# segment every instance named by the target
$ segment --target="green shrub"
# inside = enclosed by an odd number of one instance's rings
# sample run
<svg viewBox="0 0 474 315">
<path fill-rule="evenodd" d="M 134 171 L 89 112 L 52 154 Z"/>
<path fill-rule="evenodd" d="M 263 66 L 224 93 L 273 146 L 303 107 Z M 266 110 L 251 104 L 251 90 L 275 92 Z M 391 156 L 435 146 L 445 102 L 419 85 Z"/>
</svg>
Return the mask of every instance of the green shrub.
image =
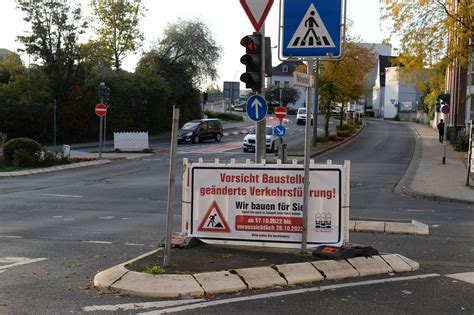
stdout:
<svg viewBox="0 0 474 315">
<path fill-rule="evenodd" d="M 349 124 L 344 124 L 341 126 L 337 125 L 336 129 L 338 132 L 342 131 L 346 131 L 350 133 L 350 134 L 354 133 L 357 129 L 357 125 Z"/>
<path fill-rule="evenodd" d="M 38 165 L 39 160 L 38 156 L 35 156 L 25 149 L 21 148 L 18 149 L 14 151 L 13 160 L 13 166 L 18 167 L 34 167 Z"/>
<path fill-rule="evenodd" d="M 0 168 L 4 167 L 4 159 L 3 155 L 0 155 Z"/>
<path fill-rule="evenodd" d="M 58 165 L 71 164 L 71 160 L 64 156 L 62 151 L 56 151 L 48 152 L 50 151 L 45 151 L 43 157 L 40 161 L 40 163 L 39 163 L 41 167 L 49 167 Z"/>
<path fill-rule="evenodd" d="M 1 133 L 0 131 L 0 154 L 2 153 L 2 149 L 6 141 L 7 137 L 8 136 L 4 133 Z"/>
<path fill-rule="evenodd" d="M 401 121 L 401 120 L 398 114 L 392 119 L 395 121 Z"/>
<path fill-rule="evenodd" d="M 467 152 L 469 148 L 469 138 L 467 134 L 465 133 L 459 133 L 455 143 L 455 150 L 460 151 Z"/>
<path fill-rule="evenodd" d="M 317 141 L 321 143 L 324 143 L 329 141 L 329 138 L 327 137 L 322 136 L 324 137 L 317 137 Z"/>
<path fill-rule="evenodd" d="M 206 114 L 208 118 L 215 118 L 227 121 L 242 121 L 244 120 L 243 116 L 235 114 L 229 113 L 223 113 L 217 112 L 205 111 L 205 116 Z"/>
<path fill-rule="evenodd" d="M 27 138 L 16 138 L 8 141 L 3 147 L 4 160 L 5 165 L 13 165 L 15 151 L 22 149 L 26 151 L 33 158 L 38 162 L 41 152 L 41 145 L 37 142 L 31 139 Z"/>
<path fill-rule="evenodd" d="M 297 109 L 293 108 L 287 108 L 287 114 L 290 115 L 297 115 Z"/>
<path fill-rule="evenodd" d="M 351 132 L 347 130 L 343 130 L 341 131 L 337 131 L 337 136 L 340 137 L 349 137 L 351 134 Z"/>
</svg>

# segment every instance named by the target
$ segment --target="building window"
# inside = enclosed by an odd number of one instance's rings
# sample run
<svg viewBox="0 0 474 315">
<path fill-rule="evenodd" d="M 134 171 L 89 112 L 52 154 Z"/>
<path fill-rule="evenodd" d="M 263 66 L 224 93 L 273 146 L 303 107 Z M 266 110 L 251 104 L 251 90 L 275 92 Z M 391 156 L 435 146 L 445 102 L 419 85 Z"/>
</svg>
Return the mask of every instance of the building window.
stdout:
<svg viewBox="0 0 474 315">
<path fill-rule="evenodd" d="M 282 67 L 282 71 L 283 73 L 287 73 L 288 71 L 288 65 L 283 65 Z"/>
</svg>

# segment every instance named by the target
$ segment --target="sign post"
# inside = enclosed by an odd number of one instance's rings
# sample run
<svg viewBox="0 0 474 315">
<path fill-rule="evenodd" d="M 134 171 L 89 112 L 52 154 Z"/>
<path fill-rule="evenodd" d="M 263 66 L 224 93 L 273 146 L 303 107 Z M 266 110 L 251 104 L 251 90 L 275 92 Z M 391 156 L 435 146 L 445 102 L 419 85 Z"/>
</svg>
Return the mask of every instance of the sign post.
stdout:
<svg viewBox="0 0 474 315">
<path fill-rule="evenodd" d="M 308 211 L 308 190 L 310 185 L 309 172 L 310 147 L 311 143 L 310 138 L 311 122 L 311 92 L 310 88 L 313 75 L 314 62 L 317 62 L 317 71 L 319 71 L 319 61 L 323 59 L 330 60 L 342 59 L 343 53 L 343 47 L 345 39 L 345 20 L 346 0 L 328 1 L 302 0 L 296 1 L 282 0 L 281 5 L 282 15 L 279 35 L 280 43 L 280 56 L 284 58 L 300 58 L 307 62 L 307 76 L 298 76 L 294 79 L 300 84 L 307 87 L 306 107 L 307 121 L 305 128 L 305 152 L 304 156 L 305 172 L 303 207 L 303 223 L 301 252 L 305 254 L 307 245 Z M 315 131 L 312 137 L 317 137 L 317 129 L 316 125 L 318 108 L 315 108 Z M 315 81 L 315 105 L 317 102 L 318 82 Z"/>
<path fill-rule="evenodd" d="M 103 118 L 106 114 L 107 112 L 107 108 L 105 104 L 101 103 L 100 103 L 96 105 L 95 110 L 96 115 L 99 116 L 100 120 L 99 125 L 99 159 L 103 158 L 102 157 L 102 143 L 103 139 L 102 135 L 103 131 Z"/>
<path fill-rule="evenodd" d="M 470 174 L 474 172 L 474 157 L 473 153 L 474 149 L 474 127 L 472 119 L 470 122 L 469 135 L 469 141 L 468 146 L 469 144 L 468 162 L 467 175 L 466 186 L 470 186 Z"/>
</svg>

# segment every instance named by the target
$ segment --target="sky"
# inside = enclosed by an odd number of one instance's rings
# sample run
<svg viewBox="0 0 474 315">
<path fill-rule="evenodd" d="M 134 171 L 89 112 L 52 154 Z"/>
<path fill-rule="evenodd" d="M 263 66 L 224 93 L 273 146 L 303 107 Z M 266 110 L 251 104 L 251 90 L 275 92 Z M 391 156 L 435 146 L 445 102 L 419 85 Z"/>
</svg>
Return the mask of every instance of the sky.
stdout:
<svg viewBox="0 0 474 315">
<path fill-rule="evenodd" d="M 223 81 L 239 81 L 240 74 L 245 72 L 245 66 L 240 63 L 240 58 L 244 53 L 245 49 L 240 45 L 240 39 L 244 36 L 252 33 L 254 29 L 239 0 L 141 0 L 147 9 L 140 26 L 145 36 L 145 41 L 141 50 L 127 57 L 122 64 L 125 70 L 133 71 L 142 51 L 148 51 L 155 41 L 161 37 L 168 24 L 175 23 L 180 19 L 186 20 L 199 19 L 205 22 L 217 43 L 223 48 L 222 54 L 218 66 L 219 78 L 214 82 L 222 89 Z M 348 17 L 353 21 L 354 29 L 352 33 L 360 36 L 364 42 L 379 43 L 384 39 L 389 37 L 388 29 L 381 29 L 380 23 L 379 0 L 347 0 L 347 9 Z M 23 21 L 23 13 L 16 7 L 15 0 L 0 0 L 0 47 L 15 51 L 23 46 L 16 41 L 16 36 L 23 34 L 29 30 L 29 25 Z M 279 11 L 280 1 L 275 0 L 265 22 L 265 29 L 266 35 L 271 37 L 273 47 L 278 44 Z M 82 5 L 84 16 L 89 15 L 88 0 L 76 0 Z M 277 49 L 273 49 L 273 67 L 279 63 Z M 28 56 L 24 53 L 21 58 L 28 64 Z"/>
</svg>

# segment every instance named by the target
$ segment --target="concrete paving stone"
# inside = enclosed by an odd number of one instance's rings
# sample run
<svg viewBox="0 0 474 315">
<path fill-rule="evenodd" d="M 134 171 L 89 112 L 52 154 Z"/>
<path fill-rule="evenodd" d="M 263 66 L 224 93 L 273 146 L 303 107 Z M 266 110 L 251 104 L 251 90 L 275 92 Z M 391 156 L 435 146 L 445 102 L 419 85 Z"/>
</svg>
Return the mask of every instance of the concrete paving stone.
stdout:
<svg viewBox="0 0 474 315">
<path fill-rule="evenodd" d="M 393 269 L 379 256 L 373 256 L 371 257 L 358 257 L 347 259 L 348 262 L 359 272 L 360 276 L 366 276 L 375 275 L 393 272 Z"/>
<path fill-rule="evenodd" d="M 394 272 L 399 273 L 404 272 L 408 272 L 412 271 L 412 267 L 406 262 L 397 254 L 389 254 L 385 255 L 381 255 L 380 257 L 392 268 Z"/>
<path fill-rule="evenodd" d="M 229 293 L 234 292 L 240 291 L 247 290 L 247 286 L 245 284 L 238 275 L 230 273 L 229 271 L 221 271 L 217 272 L 198 273 L 193 275 L 198 282 L 202 287 L 207 294 Z"/>
<path fill-rule="evenodd" d="M 204 291 L 202 288 L 192 275 L 180 275 L 174 274 L 154 275 L 130 271 L 124 275 L 121 279 L 112 285 L 111 288 L 128 294 L 135 295 L 158 298 L 174 298 L 184 296 L 200 297 L 204 295 Z"/>
<path fill-rule="evenodd" d="M 305 262 L 303 263 L 296 263 L 290 264 L 276 265 L 279 272 L 283 274 L 289 285 L 291 285 L 304 283 L 324 280 L 324 278 L 320 272 L 309 262 Z"/>
<path fill-rule="evenodd" d="M 391 222 L 386 222 L 385 231 L 386 233 L 397 234 L 415 234 L 416 227 L 411 223 Z"/>
<path fill-rule="evenodd" d="M 377 221 L 361 221 L 357 220 L 355 224 L 355 231 L 362 232 L 378 232 L 383 233 L 385 230 L 385 222 Z"/>
<path fill-rule="evenodd" d="M 412 223 L 415 227 L 415 234 L 420 235 L 429 235 L 429 227 L 428 225 L 418 221 L 414 220 L 412 220 Z"/>
<path fill-rule="evenodd" d="M 412 268 L 412 272 L 413 271 L 419 270 L 420 264 L 418 262 L 414 261 L 409 258 L 406 257 L 402 255 L 397 255 L 408 264 Z"/>
<path fill-rule="evenodd" d="M 288 285 L 285 279 L 281 277 L 277 271 L 270 267 L 255 267 L 251 268 L 236 269 L 236 271 L 243 279 L 247 284 L 250 289 L 260 289 L 267 288 L 280 285 Z"/>
<path fill-rule="evenodd" d="M 337 280 L 354 277 L 359 277 L 359 272 L 350 264 L 344 260 L 324 260 L 320 261 L 311 262 L 316 269 L 317 269 L 324 275 L 326 280 Z"/>
<path fill-rule="evenodd" d="M 121 265 L 118 265 L 103 271 L 95 275 L 94 280 L 94 286 L 98 288 L 105 289 L 109 289 L 110 286 L 128 272 L 130 271 Z"/>
</svg>

